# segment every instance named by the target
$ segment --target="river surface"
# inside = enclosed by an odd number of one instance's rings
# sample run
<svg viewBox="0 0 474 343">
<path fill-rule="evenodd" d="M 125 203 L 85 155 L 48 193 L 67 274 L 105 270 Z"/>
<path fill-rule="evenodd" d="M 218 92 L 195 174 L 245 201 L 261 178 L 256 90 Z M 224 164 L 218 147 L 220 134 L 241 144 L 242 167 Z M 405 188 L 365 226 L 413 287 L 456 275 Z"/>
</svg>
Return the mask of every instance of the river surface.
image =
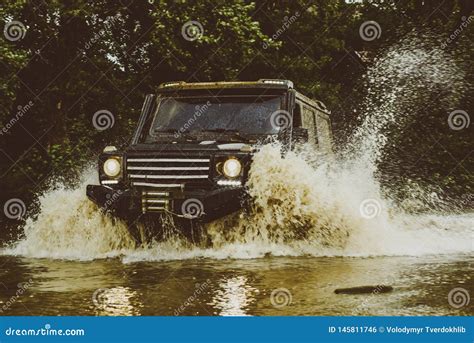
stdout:
<svg viewBox="0 0 474 343">
<path fill-rule="evenodd" d="M 38 194 L 39 211 L 28 211 L 22 202 L 3 209 L 10 219 L 21 213 L 17 234 L 0 248 L 0 311 L 5 315 L 434 315 L 473 315 L 474 212 L 471 194 L 463 194 L 466 201 L 454 200 L 444 193 L 442 186 L 416 181 L 419 177 L 405 177 L 402 183 L 392 182 L 395 175 L 382 175 L 378 169 L 393 138 L 412 124 L 414 113 L 424 113 L 433 99 L 448 113 L 458 106 L 461 93 L 467 90 L 459 63 L 439 47 L 422 45 L 417 35 L 391 48 L 367 70 L 364 83 L 367 93 L 357 113 L 360 124 L 333 156 L 320 156 L 311 147 L 282 156 L 279 144 L 260 146 L 253 157 L 246 188 L 253 204 L 250 212 L 235 214 L 207 225 L 203 231 L 211 244 L 202 246 L 185 242 L 174 225 L 165 225 L 166 237 L 147 246 L 137 247 L 124 224 L 106 215 L 85 196 L 87 184 L 98 184 L 96 169 L 84 170 L 81 180 L 74 186 L 51 183 L 50 187 Z M 369 285 L 376 287 L 366 294 L 335 294 L 335 289 Z M 397 173 L 421 167 L 400 162 L 390 172 Z M 381 293 L 379 285 L 392 285 L 392 292 Z M 449 175 L 457 170 L 447 170 L 442 175 Z"/>
<path fill-rule="evenodd" d="M 263 148 L 254 158 L 254 168 L 247 187 L 255 202 L 255 210 L 249 214 L 238 213 L 206 225 L 203 229 L 210 240 L 208 244 L 194 243 L 182 238 L 177 227 L 168 224 L 166 237 L 140 246 L 132 239 L 124 223 L 104 214 L 84 195 L 85 184 L 95 182 L 91 176 L 75 188 L 55 187 L 41 195 L 39 215 L 27 218 L 17 237 L 0 248 L 0 309 L 4 315 L 259 315 L 474 315 L 471 297 L 474 293 L 473 270 L 474 213 L 449 211 L 419 213 L 406 211 L 384 197 L 373 178 L 367 178 L 367 171 L 349 168 L 328 173 L 324 168 L 314 168 L 298 155 L 292 155 L 282 158 L 279 149 L 270 146 Z M 365 294 L 335 294 L 336 289 L 370 285 L 376 288 Z M 392 292 L 380 293 L 381 285 L 393 286 Z M 289 181 L 288 175 L 299 176 Z"/>
<path fill-rule="evenodd" d="M 2 315 L 194 315 L 246 316 L 279 315 L 474 315 L 473 301 L 458 308 L 449 305 L 448 294 L 454 287 L 461 287 L 473 295 L 473 255 L 460 254 L 440 256 L 351 258 L 337 257 L 273 257 L 243 260 L 235 259 L 214 260 L 206 258 L 174 261 L 124 263 L 120 258 L 113 258 L 82 262 L 5 256 L 0 257 L 0 305 L 4 306 Z M 335 288 L 382 284 L 391 285 L 394 289 L 390 293 L 348 294 L 334 294 Z"/>
</svg>

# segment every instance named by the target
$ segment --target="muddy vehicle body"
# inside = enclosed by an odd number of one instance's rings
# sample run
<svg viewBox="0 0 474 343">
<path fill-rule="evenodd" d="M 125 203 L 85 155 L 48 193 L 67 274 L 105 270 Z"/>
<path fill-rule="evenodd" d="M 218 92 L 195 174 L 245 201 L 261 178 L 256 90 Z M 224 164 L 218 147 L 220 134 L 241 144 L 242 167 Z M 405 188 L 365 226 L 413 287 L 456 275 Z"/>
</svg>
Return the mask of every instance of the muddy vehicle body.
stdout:
<svg viewBox="0 0 474 343">
<path fill-rule="evenodd" d="M 245 186 L 253 156 L 261 145 L 272 140 L 280 140 L 287 151 L 303 143 L 311 144 L 315 150 L 327 153 L 332 153 L 332 136 L 329 112 L 321 102 L 309 99 L 295 90 L 291 81 L 270 79 L 251 82 L 223 82 L 201 83 L 172 82 L 161 85 L 156 93 L 146 97 L 134 136 L 128 146 L 120 151 L 113 147 L 106 147 L 100 156 L 98 165 L 100 185 L 87 185 L 87 196 L 101 208 L 115 216 L 131 221 L 146 216 L 169 214 L 185 222 L 208 222 L 244 208 L 247 199 Z"/>
</svg>

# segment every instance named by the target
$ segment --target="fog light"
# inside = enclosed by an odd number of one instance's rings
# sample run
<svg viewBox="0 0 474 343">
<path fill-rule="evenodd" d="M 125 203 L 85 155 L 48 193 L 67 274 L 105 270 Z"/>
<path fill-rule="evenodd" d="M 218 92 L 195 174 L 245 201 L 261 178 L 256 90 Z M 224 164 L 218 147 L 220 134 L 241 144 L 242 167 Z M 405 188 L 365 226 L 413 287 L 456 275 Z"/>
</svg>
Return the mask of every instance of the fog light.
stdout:
<svg viewBox="0 0 474 343">
<path fill-rule="evenodd" d="M 218 185 L 223 186 L 238 187 L 242 185 L 242 182 L 239 180 L 218 180 L 217 183 Z"/>
<path fill-rule="evenodd" d="M 102 179 L 101 184 L 106 185 L 118 184 L 119 181 L 117 180 L 103 180 Z"/>
</svg>

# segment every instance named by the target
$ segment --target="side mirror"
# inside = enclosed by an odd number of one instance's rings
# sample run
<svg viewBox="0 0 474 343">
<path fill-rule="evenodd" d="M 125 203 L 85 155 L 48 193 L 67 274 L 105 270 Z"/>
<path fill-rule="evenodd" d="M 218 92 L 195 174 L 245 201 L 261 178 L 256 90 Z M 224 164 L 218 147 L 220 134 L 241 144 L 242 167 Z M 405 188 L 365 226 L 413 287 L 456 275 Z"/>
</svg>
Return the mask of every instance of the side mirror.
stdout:
<svg viewBox="0 0 474 343">
<path fill-rule="evenodd" d="M 300 127 L 294 127 L 292 131 L 292 140 L 294 141 L 292 142 L 304 144 L 302 143 L 307 143 L 309 139 L 308 133 L 308 129 Z"/>
</svg>

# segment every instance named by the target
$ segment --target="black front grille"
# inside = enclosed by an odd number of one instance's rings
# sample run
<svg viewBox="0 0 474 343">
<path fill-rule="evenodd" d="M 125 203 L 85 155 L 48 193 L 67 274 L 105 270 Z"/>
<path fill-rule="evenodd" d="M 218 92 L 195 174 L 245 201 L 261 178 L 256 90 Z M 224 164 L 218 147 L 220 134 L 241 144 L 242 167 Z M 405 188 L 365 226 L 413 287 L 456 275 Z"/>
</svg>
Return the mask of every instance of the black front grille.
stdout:
<svg viewBox="0 0 474 343">
<path fill-rule="evenodd" d="M 126 174 L 131 186 L 140 190 L 142 195 L 142 208 L 143 212 L 161 212 L 170 208 L 173 199 L 182 197 L 179 195 L 186 189 L 201 189 L 210 187 L 210 173 L 211 159 L 209 156 L 187 157 L 169 157 L 165 156 L 161 157 L 129 156 L 126 161 Z"/>
<path fill-rule="evenodd" d="M 132 186 L 162 188 L 182 188 L 189 183 L 202 183 L 209 181 L 210 165 L 210 157 L 185 158 L 161 157 L 157 158 L 141 157 L 129 157 L 127 160 L 127 175 Z"/>
</svg>

